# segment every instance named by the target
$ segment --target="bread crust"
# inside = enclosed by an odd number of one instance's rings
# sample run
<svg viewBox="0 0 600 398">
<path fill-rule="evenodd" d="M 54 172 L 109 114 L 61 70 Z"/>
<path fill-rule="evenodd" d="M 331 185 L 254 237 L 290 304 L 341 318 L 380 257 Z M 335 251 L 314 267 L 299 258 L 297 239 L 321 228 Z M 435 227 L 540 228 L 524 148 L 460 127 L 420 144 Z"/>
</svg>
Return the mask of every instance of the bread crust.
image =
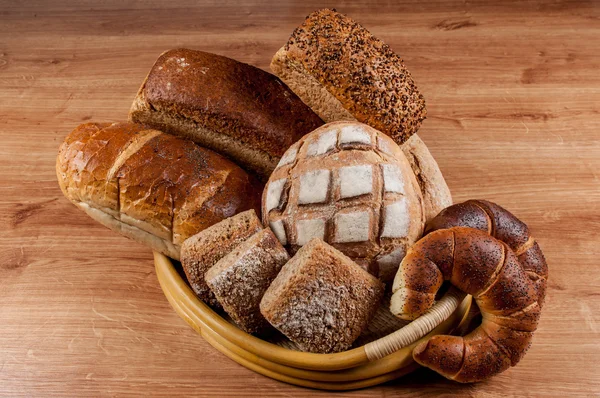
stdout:
<svg viewBox="0 0 600 398">
<path fill-rule="evenodd" d="M 491 236 L 487 231 L 469 227 L 455 226 L 450 228 L 434 230 L 416 243 L 403 260 L 394 281 L 390 310 L 401 319 L 416 319 L 433 305 L 435 295 L 445 279 L 459 289 L 473 296 L 482 314 L 482 324 L 465 337 L 436 336 L 414 348 L 413 357 L 419 364 L 430 368 L 450 379 L 462 382 L 474 382 L 484 380 L 497 374 L 518 363 L 528 349 L 538 324 L 542 301 L 535 286 L 529 278 L 525 268 L 509 245 Z M 445 224 L 443 211 L 438 224 Z M 475 223 L 481 225 L 480 219 L 476 217 Z"/>
<path fill-rule="evenodd" d="M 205 274 L 208 270 L 237 246 L 262 229 L 262 224 L 255 211 L 251 209 L 217 223 L 184 241 L 181 250 L 181 263 L 190 285 L 199 298 L 214 308 L 220 308 L 221 306 L 206 283 Z"/>
<path fill-rule="evenodd" d="M 293 253 L 313 237 L 319 237 L 339 250 L 386 283 L 392 280 L 399 263 L 408 247 L 418 240 L 423 231 L 424 221 L 422 197 L 416 179 L 404 154 L 391 138 L 366 125 L 356 122 L 332 122 L 305 136 L 288 150 L 266 184 L 263 196 L 262 213 L 263 223 L 270 226 L 284 245 Z"/>
<path fill-rule="evenodd" d="M 110 228 L 137 240 L 168 256 L 179 259 L 179 249 L 182 242 L 190 236 L 228 217 L 250 208 L 259 209 L 261 187 L 259 183 L 232 162 L 209 150 L 202 148 L 191 142 L 168 135 L 139 124 L 127 123 L 87 123 L 78 127 L 68 136 L 60 147 L 56 165 L 59 184 L 66 197 L 88 212 L 93 208 L 93 217 Z M 97 211 L 103 212 L 111 217 L 102 217 Z"/>
<path fill-rule="evenodd" d="M 264 175 L 269 173 L 287 148 L 305 134 L 323 124 L 321 119 L 275 76 L 250 65 L 211 53 L 180 48 L 164 52 L 156 61 L 141 87 L 130 111 L 130 120 L 158 127 L 170 133 L 179 134 L 218 151 Z M 222 137 L 223 143 L 210 134 Z M 244 149 L 250 153 L 242 153 Z"/>
<path fill-rule="evenodd" d="M 359 24 L 347 16 L 330 9 L 323 9 L 310 14 L 299 28 L 295 29 L 284 48 L 290 62 L 315 78 L 359 121 L 370 125 L 392 137 L 399 144 L 404 142 L 418 130 L 427 113 L 424 98 L 419 92 L 410 73 L 404 65 L 403 60 L 384 43 Z"/>
<path fill-rule="evenodd" d="M 296 254 L 282 269 L 264 295 L 260 304 L 260 311 L 271 324 L 294 342 L 304 351 L 323 353 L 339 352 L 348 349 L 365 328 L 377 309 L 384 292 L 384 286 L 380 281 L 366 272 L 339 251 L 319 239 L 313 239 L 299 250 Z"/>
</svg>

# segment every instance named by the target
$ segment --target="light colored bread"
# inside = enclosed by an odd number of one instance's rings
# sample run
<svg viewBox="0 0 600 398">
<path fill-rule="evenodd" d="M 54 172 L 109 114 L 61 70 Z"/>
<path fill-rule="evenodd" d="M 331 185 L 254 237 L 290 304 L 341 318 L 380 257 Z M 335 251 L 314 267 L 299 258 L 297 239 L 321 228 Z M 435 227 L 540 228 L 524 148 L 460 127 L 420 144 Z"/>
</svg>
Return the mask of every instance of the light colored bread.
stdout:
<svg viewBox="0 0 600 398">
<path fill-rule="evenodd" d="M 333 10 L 324 9 L 310 14 L 300 27 L 295 29 L 286 45 L 278 51 L 271 63 L 272 70 L 306 103 L 326 121 L 336 120 L 351 115 L 361 122 L 368 124 L 390 136 L 399 144 L 404 142 L 418 130 L 426 115 L 425 103 L 402 59 L 385 44 L 352 19 Z"/>
<path fill-rule="evenodd" d="M 402 150 L 409 162 L 419 184 L 424 201 L 425 217 L 427 222 L 436 216 L 444 209 L 452 205 L 452 199 L 450 191 L 440 170 L 438 165 L 426 145 L 417 134 L 413 134 L 405 143 L 400 146 Z"/>
<path fill-rule="evenodd" d="M 261 313 L 276 328 L 305 351 L 324 353 L 338 352 L 348 349 L 365 328 L 378 307 L 384 292 L 383 284 L 333 247 L 318 239 L 313 239 L 298 251 L 294 257 L 286 264 L 266 292 L 260 304 Z"/>
<path fill-rule="evenodd" d="M 238 245 L 262 229 L 262 225 L 254 210 L 249 210 L 226 219 L 212 226 L 189 238 L 184 242 L 181 248 L 181 263 L 190 285 L 199 298 L 214 308 L 220 308 L 220 305 L 206 283 L 204 278 L 207 271 L 221 259 L 230 252 Z"/>
<path fill-rule="evenodd" d="M 289 255 L 269 229 L 263 229 L 244 241 L 207 271 L 205 275 L 206 282 L 223 308 L 241 329 L 249 333 L 259 333 L 265 331 L 269 326 L 260 312 L 259 305 L 263 295 L 282 267 L 289 259 Z"/>
<path fill-rule="evenodd" d="M 228 156 L 241 165 L 258 173 L 266 179 L 286 149 L 300 137 L 323 124 L 321 119 L 275 76 L 252 66 L 218 55 L 187 49 L 175 49 L 163 53 L 153 66 L 140 89 L 130 111 L 130 120 L 148 125 L 187 138 Z"/>
<path fill-rule="evenodd" d="M 391 138 L 366 125 L 356 122 L 334 122 L 326 125 L 305 136 L 287 151 L 266 185 L 263 195 L 262 212 L 263 224 L 269 225 L 279 239 L 292 253 L 314 237 L 322 239 L 350 257 L 373 274 L 385 281 L 391 281 L 407 248 L 421 236 L 424 224 L 424 218 L 421 194 L 416 179 L 404 154 Z"/>
<path fill-rule="evenodd" d="M 66 137 L 59 150 L 56 163 L 57 178 L 64 195 L 93 218 L 108 227 L 175 259 L 180 259 L 180 247 L 184 240 L 202 230 L 228 217 L 250 208 L 259 209 L 261 187 L 256 181 L 234 163 L 211 151 L 200 147 L 193 143 L 138 124 L 128 123 L 86 123 L 78 127 Z"/>
</svg>

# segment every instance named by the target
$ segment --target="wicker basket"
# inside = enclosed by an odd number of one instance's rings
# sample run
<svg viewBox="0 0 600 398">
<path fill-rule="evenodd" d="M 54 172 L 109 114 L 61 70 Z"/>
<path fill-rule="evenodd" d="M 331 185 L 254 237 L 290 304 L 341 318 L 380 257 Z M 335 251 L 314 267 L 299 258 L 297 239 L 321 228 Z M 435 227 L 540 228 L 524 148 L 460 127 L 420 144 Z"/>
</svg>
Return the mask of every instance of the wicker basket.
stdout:
<svg viewBox="0 0 600 398">
<path fill-rule="evenodd" d="M 471 304 L 471 297 L 451 288 L 440 298 L 431 310 L 416 320 L 408 323 L 396 319 L 388 311 L 387 303 L 383 304 L 366 331 L 357 341 L 354 348 L 344 352 L 332 354 L 307 353 L 296 350 L 294 345 L 279 335 L 270 336 L 267 341 L 241 331 L 232 322 L 216 312 L 197 298 L 174 263 L 164 255 L 154 252 L 154 258 L 157 276 L 165 296 L 178 314 L 216 349 L 238 363 L 258 373 L 280 381 L 301 386 L 329 390 L 346 390 L 362 388 L 386 382 L 409 373 L 419 366 L 412 359 L 412 350 L 419 342 L 437 334 L 446 334 L 459 329 L 467 320 Z"/>
</svg>

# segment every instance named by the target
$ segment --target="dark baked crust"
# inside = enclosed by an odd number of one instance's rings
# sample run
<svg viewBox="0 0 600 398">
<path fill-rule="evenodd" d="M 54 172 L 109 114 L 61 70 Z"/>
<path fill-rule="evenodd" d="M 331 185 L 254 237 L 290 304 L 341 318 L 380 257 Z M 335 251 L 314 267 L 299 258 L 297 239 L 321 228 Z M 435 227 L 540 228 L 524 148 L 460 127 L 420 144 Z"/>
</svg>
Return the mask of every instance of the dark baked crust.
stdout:
<svg viewBox="0 0 600 398">
<path fill-rule="evenodd" d="M 148 104 L 157 111 L 170 112 L 184 118 L 188 118 L 207 128 L 232 137 L 246 145 L 260 150 L 273 157 L 279 158 L 289 146 L 305 134 L 323 124 L 321 119 L 275 76 L 253 66 L 214 54 L 187 49 L 173 49 L 162 54 L 152 68 L 141 90 Z"/>
<path fill-rule="evenodd" d="M 392 137 L 398 143 L 403 143 L 418 130 L 426 115 L 425 103 L 402 59 L 384 43 L 359 24 L 350 18 L 333 10 L 323 9 L 309 15 L 301 26 L 295 29 L 285 47 L 289 59 L 300 65 L 323 85 L 360 121 L 370 125 Z"/>
</svg>

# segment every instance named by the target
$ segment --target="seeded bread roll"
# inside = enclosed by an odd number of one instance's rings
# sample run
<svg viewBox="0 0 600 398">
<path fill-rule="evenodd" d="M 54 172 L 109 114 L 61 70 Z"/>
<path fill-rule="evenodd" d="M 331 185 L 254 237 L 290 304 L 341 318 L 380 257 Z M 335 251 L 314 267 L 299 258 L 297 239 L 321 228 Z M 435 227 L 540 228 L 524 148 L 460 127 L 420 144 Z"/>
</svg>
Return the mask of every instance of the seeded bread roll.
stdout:
<svg viewBox="0 0 600 398">
<path fill-rule="evenodd" d="M 275 76 L 252 66 L 218 55 L 187 49 L 174 49 L 164 53 L 158 58 L 142 85 L 130 111 L 130 120 L 146 124 L 170 133 L 182 136 L 230 157 L 239 164 L 260 174 L 266 179 L 288 147 L 305 134 L 323 124 L 321 119 Z"/>
<path fill-rule="evenodd" d="M 220 308 L 220 305 L 206 283 L 204 277 L 206 272 L 221 259 L 241 243 L 262 229 L 262 225 L 254 210 L 249 210 L 226 219 L 212 226 L 189 238 L 183 244 L 181 250 L 181 263 L 191 287 L 199 298 L 214 308 Z"/>
<path fill-rule="evenodd" d="M 216 153 L 187 141 L 138 124 L 128 123 L 87 123 L 79 126 L 68 135 L 59 150 L 56 163 L 58 182 L 65 196 L 94 219 L 106 226 L 175 259 L 180 259 L 180 247 L 185 239 L 224 219 L 251 208 L 258 209 L 261 187 L 255 180 L 235 164 Z"/>
<path fill-rule="evenodd" d="M 265 229 L 258 232 L 235 248 L 235 249 L 220 260 L 206 272 L 205 277 L 206 282 L 223 308 L 241 329 L 249 333 L 259 333 L 266 330 L 269 325 L 260 312 L 259 305 L 264 293 L 279 272 L 281 268 L 289 259 L 289 255 L 269 229 Z"/>
<path fill-rule="evenodd" d="M 271 324 L 306 352 L 327 353 L 343 351 L 349 348 L 366 327 L 377 309 L 384 292 L 384 287 L 382 283 L 336 249 L 319 239 L 313 239 L 298 251 L 294 257 L 286 264 L 266 292 L 260 304 L 260 311 Z"/>
<path fill-rule="evenodd" d="M 295 29 L 286 45 L 279 50 L 272 60 L 271 69 L 325 121 L 344 120 L 354 116 L 358 121 L 368 124 L 390 136 L 399 144 L 404 142 L 418 130 L 426 115 L 425 102 L 401 58 L 384 43 L 359 24 L 350 18 L 333 10 L 324 9 L 310 14 L 301 26 Z"/>
</svg>

